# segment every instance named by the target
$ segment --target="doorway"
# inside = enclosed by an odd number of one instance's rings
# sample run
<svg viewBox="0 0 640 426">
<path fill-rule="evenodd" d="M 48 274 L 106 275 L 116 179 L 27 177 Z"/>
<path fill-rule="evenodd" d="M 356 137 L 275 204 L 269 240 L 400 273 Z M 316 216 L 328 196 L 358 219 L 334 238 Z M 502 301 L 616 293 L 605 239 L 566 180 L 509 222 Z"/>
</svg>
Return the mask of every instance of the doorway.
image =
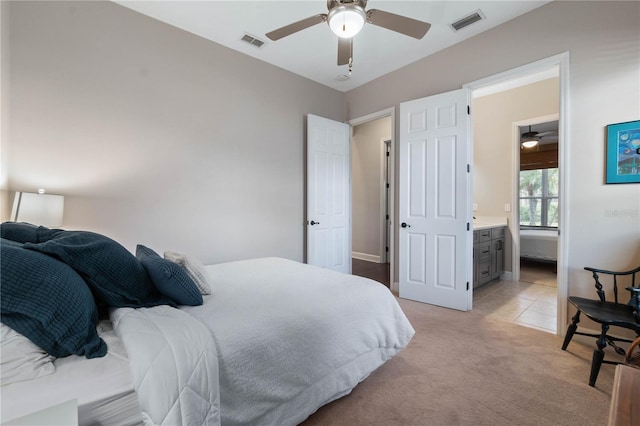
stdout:
<svg viewBox="0 0 640 426">
<path fill-rule="evenodd" d="M 558 135 L 558 114 L 529 119 L 516 123 L 518 130 L 518 136 L 514 143 L 520 146 L 518 179 L 516 184 L 519 188 L 519 199 L 514 204 L 518 206 L 519 220 L 519 265 L 518 282 L 532 291 L 548 295 L 557 293 L 557 260 L 559 217 L 559 171 L 558 154 L 560 141 Z M 519 320 L 521 324 L 542 329 L 553 333 L 557 333 L 557 305 L 543 298 L 534 304 Z"/>
<path fill-rule="evenodd" d="M 559 208 L 557 213 L 560 226 L 567 221 L 567 213 L 562 200 L 568 197 L 566 181 L 563 177 L 566 169 L 562 167 L 569 149 L 566 126 L 568 90 L 568 53 L 564 53 L 465 85 L 472 90 L 475 96 L 477 91 L 501 92 L 510 86 L 530 84 L 532 80 L 539 81 L 553 77 L 557 77 L 557 113 L 554 119 L 558 121 L 557 134 L 561 141 L 558 151 L 559 183 L 558 194 Z M 507 129 L 507 136 L 503 134 L 505 128 L 495 129 L 492 138 L 504 137 L 509 145 L 506 151 L 492 152 L 486 157 L 495 165 L 489 172 L 494 173 L 496 168 L 504 161 L 512 165 L 510 169 L 506 169 L 500 173 L 501 177 L 510 187 L 505 194 L 492 187 L 487 187 L 493 195 L 500 195 L 499 201 L 489 215 L 506 217 L 510 223 L 509 230 L 511 237 L 507 239 L 507 271 L 502 277 L 505 282 L 518 283 L 521 277 L 520 255 L 521 245 L 520 235 L 519 188 L 520 141 L 524 132 L 519 126 L 535 125 L 554 118 L 547 118 L 536 123 L 529 121 L 513 119 L 511 129 Z M 565 264 L 566 236 L 560 233 L 557 239 L 557 287 L 553 292 L 557 312 L 554 329 L 557 334 L 563 333 L 567 318 L 567 269 Z M 483 202 L 477 199 L 476 188 L 487 176 L 474 165 L 474 215 L 483 211 Z M 477 147 L 476 123 L 478 119 L 477 108 L 473 107 L 472 114 L 474 138 L 474 163 L 479 155 L 484 154 Z M 536 104 L 536 97 L 520 97 L 515 105 L 526 110 Z M 497 115 L 493 114 L 487 121 L 492 125 L 496 124 Z M 520 117 L 532 117 L 537 115 L 529 111 Z M 496 155 L 501 156 L 502 160 L 498 160 Z"/>
<path fill-rule="evenodd" d="M 394 243 L 393 220 L 393 194 L 394 190 L 393 177 L 393 108 L 371 115 L 350 121 L 352 128 L 351 140 L 352 239 L 352 274 L 367 277 L 392 288 Z"/>
<path fill-rule="evenodd" d="M 521 145 L 519 167 L 519 192 L 520 266 L 519 281 L 534 283 L 555 287 L 557 286 L 557 247 L 559 211 L 558 199 L 559 177 L 558 152 L 559 145 L 558 130 L 558 120 L 544 121 L 546 116 L 519 123 L 518 127 L 521 138 L 514 142 Z"/>
</svg>

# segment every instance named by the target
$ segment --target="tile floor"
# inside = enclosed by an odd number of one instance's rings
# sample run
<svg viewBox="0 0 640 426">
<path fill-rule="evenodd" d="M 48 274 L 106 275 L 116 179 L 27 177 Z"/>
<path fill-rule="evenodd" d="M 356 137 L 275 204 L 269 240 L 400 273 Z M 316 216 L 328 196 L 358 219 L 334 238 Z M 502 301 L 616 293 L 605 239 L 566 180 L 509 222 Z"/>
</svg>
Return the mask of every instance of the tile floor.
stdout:
<svg viewBox="0 0 640 426">
<path fill-rule="evenodd" d="M 557 283 L 553 266 L 549 264 L 543 265 L 526 265 L 522 263 L 521 268 L 521 280 L 517 282 L 500 280 L 491 282 L 474 289 L 474 296 L 473 309 L 481 312 L 485 312 L 487 316 L 497 317 L 511 322 L 556 334 L 557 299 Z"/>
<path fill-rule="evenodd" d="M 549 332 L 556 334 L 557 296 L 557 281 L 555 265 L 550 263 L 523 261 L 521 265 L 521 276 L 519 282 L 507 281 L 493 281 L 475 289 L 474 296 L 473 309 L 507 321 Z M 379 281 L 385 286 L 389 287 L 389 264 L 379 264 L 353 259 L 352 268 L 352 273 Z"/>
</svg>

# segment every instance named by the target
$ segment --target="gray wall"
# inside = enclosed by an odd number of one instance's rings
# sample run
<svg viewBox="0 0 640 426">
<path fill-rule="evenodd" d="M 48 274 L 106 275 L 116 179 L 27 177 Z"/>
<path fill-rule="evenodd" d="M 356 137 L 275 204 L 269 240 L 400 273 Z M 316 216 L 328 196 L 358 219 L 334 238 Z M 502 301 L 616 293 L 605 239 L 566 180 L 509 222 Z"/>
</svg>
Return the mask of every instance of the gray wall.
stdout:
<svg viewBox="0 0 640 426">
<path fill-rule="evenodd" d="M 0 222 L 4 221 L 9 219 L 10 209 L 8 185 L 9 173 L 8 161 L 9 153 L 8 135 L 9 131 L 9 69 L 9 25 L 8 2 L 0 2 Z"/>
<path fill-rule="evenodd" d="M 640 117 L 640 104 L 637 97 L 640 92 L 640 2 L 583 2 L 555 1 L 522 16 L 351 91 L 346 94 L 349 119 L 356 118 L 397 105 L 402 102 L 460 88 L 464 84 L 567 51 L 570 51 L 569 114 L 566 118 L 571 146 L 567 174 L 569 194 L 566 207 L 570 218 L 563 231 L 568 244 L 569 294 L 592 296 L 593 288 L 582 268 L 589 265 L 615 269 L 636 266 L 640 255 L 640 188 L 638 184 L 604 185 L 605 155 L 605 130 L 607 124 L 636 120 Z"/>
<path fill-rule="evenodd" d="M 110 2 L 12 2 L 9 7 L 10 27 L 10 51 L 11 133 L 8 189 L 34 191 L 40 187 L 65 196 L 64 228 L 87 229 L 108 234 L 132 251 L 139 242 L 160 252 L 168 249 L 185 251 L 209 262 L 273 255 L 303 260 L 304 202 L 304 143 L 305 115 L 311 113 L 344 122 L 343 94 L 311 81 L 170 26 Z"/>
</svg>

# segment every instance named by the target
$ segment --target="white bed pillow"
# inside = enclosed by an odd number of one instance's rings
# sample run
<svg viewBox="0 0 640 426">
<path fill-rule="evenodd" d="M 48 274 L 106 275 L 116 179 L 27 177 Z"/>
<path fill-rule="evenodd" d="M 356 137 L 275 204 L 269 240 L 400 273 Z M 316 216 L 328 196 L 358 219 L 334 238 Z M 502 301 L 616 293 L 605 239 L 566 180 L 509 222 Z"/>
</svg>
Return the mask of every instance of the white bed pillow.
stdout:
<svg viewBox="0 0 640 426">
<path fill-rule="evenodd" d="M 4 324 L 0 322 L 0 381 L 2 386 L 14 383 L 33 379 L 51 374 L 56 371 L 53 362 L 55 358 L 33 343 L 26 337 Z"/>
<path fill-rule="evenodd" d="M 186 270 L 187 273 L 194 282 L 203 295 L 208 295 L 212 293 L 212 290 L 209 277 L 203 264 L 197 259 L 191 256 L 171 251 L 167 251 L 163 253 L 165 259 L 176 263 Z"/>
</svg>

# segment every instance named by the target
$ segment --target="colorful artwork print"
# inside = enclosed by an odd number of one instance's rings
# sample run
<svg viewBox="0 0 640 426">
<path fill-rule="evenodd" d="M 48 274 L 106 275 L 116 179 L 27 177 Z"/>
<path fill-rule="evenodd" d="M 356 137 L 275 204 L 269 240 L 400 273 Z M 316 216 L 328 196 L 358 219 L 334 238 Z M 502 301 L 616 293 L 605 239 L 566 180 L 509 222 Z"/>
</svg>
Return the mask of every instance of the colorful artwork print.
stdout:
<svg viewBox="0 0 640 426">
<path fill-rule="evenodd" d="M 640 121 L 629 122 L 614 124 L 607 126 L 607 183 L 635 183 L 640 182 Z"/>
<path fill-rule="evenodd" d="M 638 128 L 626 131 L 618 131 L 618 170 L 617 174 L 619 175 L 640 174 L 640 126 Z"/>
</svg>

